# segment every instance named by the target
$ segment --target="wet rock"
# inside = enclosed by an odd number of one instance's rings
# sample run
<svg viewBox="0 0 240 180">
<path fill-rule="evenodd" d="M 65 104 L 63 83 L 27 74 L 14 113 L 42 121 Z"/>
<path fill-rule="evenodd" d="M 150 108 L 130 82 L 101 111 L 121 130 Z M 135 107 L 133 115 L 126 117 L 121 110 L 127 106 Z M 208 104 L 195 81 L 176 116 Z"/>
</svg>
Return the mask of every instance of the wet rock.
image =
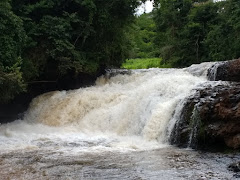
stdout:
<svg viewBox="0 0 240 180">
<path fill-rule="evenodd" d="M 41 94 L 48 92 L 59 90 L 68 90 L 77 89 L 81 87 L 85 87 L 89 86 L 94 85 L 96 78 L 104 73 L 102 69 L 99 73 L 93 74 L 80 73 L 76 75 L 72 72 L 70 72 L 64 76 L 63 76 L 56 81 L 52 80 L 57 77 L 54 77 L 48 81 L 38 81 L 30 82 L 28 85 L 27 92 L 18 95 L 11 101 L 6 104 L 0 102 L 0 124 L 5 123 L 11 122 L 17 119 L 21 119 L 23 117 L 24 113 L 28 108 L 29 104 L 32 100 L 32 99 Z"/>
<path fill-rule="evenodd" d="M 240 160 L 239 162 L 233 163 L 228 166 L 228 170 L 235 172 L 240 172 Z"/>
<path fill-rule="evenodd" d="M 237 173 L 232 176 L 235 178 L 240 178 L 240 173 Z"/>
<path fill-rule="evenodd" d="M 225 150 L 225 148 L 240 149 L 240 82 L 240 59 L 233 60 L 215 63 L 208 71 L 208 79 L 212 81 L 217 81 L 214 83 L 208 83 L 199 88 L 196 93 L 187 99 L 180 117 L 174 128 L 171 138 L 171 142 L 181 147 L 186 147 L 199 148 L 207 150 L 215 149 L 220 150 Z"/>
<path fill-rule="evenodd" d="M 225 138 L 225 141 L 227 145 L 228 146 L 233 148 L 236 149 L 240 147 L 240 134 L 235 135 L 237 136 L 229 137 Z"/>
<path fill-rule="evenodd" d="M 222 80 L 223 81 L 229 81 L 240 82 L 240 59 L 236 59 L 236 60 L 227 61 L 215 63 L 208 71 L 208 76 L 209 80 L 214 81 Z"/>
<path fill-rule="evenodd" d="M 178 122 L 175 126 L 171 138 L 171 142 L 181 147 L 185 147 L 189 146 L 193 148 L 198 148 L 208 150 L 214 149 L 218 151 L 225 150 L 225 148 L 240 149 L 240 83 L 214 82 L 216 83 L 206 84 L 197 90 L 195 94 L 188 98 L 185 103 L 183 110 Z"/>
</svg>

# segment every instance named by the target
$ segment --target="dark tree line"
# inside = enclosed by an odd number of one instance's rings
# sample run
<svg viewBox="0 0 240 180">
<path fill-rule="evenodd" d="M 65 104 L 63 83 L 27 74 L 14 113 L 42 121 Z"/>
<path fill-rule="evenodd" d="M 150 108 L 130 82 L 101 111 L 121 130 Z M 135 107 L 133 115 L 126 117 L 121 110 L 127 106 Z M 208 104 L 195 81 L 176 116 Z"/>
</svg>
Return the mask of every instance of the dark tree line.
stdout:
<svg viewBox="0 0 240 180">
<path fill-rule="evenodd" d="M 210 0 L 155 0 L 155 19 L 157 31 L 155 42 L 160 54 L 164 61 L 163 62 L 172 64 L 173 67 L 181 67 L 190 65 L 194 63 L 198 63 L 208 61 L 221 61 L 228 60 L 240 57 L 240 0 L 227 0 L 214 2 Z"/>
<path fill-rule="evenodd" d="M 134 24 L 132 25 L 128 36 L 132 43 L 132 50 L 129 55 L 131 55 L 129 57 L 134 59 L 137 58 L 147 58 L 158 57 L 159 55 L 158 51 L 157 50 L 157 46 L 155 46 L 154 41 L 156 37 L 156 26 L 153 17 L 153 13 L 145 13 L 137 16 Z"/>
<path fill-rule="evenodd" d="M 29 0 L 1 0 L 0 5 L 0 103 L 8 101 L 21 92 L 26 91 L 29 83 L 39 81 L 56 81 L 67 74 L 74 76 L 81 73 L 94 74 L 102 67 L 120 66 L 125 59 L 131 57 L 161 57 L 164 63 L 170 64 L 174 67 L 181 67 L 206 61 L 221 61 L 240 57 L 240 0 L 228 0 L 215 2 L 208 0 L 154 0 L 155 8 L 152 14 L 144 14 L 139 17 L 134 16 L 136 9 L 144 0 Z"/>
<path fill-rule="evenodd" d="M 65 75 L 68 74 L 76 75 L 81 72 L 90 74 L 94 74 L 100 67 L 119 66 L 122 62 L 129 54 L 131 44 L 128 35 L 128 27 L 134 20 L 134 14 L 141 1 L 139 0 L 113 0 L 109 1 L 103 0 L 1 0 L 0 5 L 0 101 L 3 102 L 13 98 L 17 94 L 25 90 L 29 82 L 36 81 L 55 81 Z"/>
</svg>

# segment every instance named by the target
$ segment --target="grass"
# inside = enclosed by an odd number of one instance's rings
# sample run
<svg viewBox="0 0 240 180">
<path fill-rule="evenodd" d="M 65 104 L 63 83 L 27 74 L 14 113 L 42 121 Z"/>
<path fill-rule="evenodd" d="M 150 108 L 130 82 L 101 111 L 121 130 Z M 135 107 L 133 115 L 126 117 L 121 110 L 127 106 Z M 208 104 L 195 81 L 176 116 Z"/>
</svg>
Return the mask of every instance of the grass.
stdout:
<svg viewBox="0 0 240 180">
<path fill-rule="evenodd" d="M 171 66 L 169 64 L 165 64 L 161 65 L 161 63 L 162 59 L 160 58 L 142 58 L 140 59 L 128 59 L 123 63 L 121 67 L 127 69 L 140 69 L 157 68 L 170 68 Z"/>
</svg>

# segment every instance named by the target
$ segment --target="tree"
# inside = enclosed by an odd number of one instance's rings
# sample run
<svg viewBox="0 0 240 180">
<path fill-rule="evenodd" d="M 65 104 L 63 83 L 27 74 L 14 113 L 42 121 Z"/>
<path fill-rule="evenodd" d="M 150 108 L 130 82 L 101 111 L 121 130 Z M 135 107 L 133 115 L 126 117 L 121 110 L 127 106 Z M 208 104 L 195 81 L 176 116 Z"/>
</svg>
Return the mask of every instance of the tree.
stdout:
<svg viewBox="0 0 240 180">
<path fill-rule="evenodd" d="M 212 2 L 207 2 L 203 3 L 200 3 L 196 5 L 189 11 L 188 18 L 188 22 L 185 26 L 180 36 L 181 51 L 179 55 L 181 57 L 177 63 L 178 66 L 186 66 L 190 65 L 194 63 L 200 63 L 204 61 L 209 61 L 209 55 L 208 57 L 209 51 L 208 53 L 209 50 L 204 44 L 205 39 L 212 27 L 214 25 L 218 23 L 217 19 L 218 15 L 218 9 L 216 5 Z"/>
<path fill-rule="evenodd" d="M 240 37 L 239 33 L 240 27 L 239 23 L 240 21 L 240 4 L 238 0 L 231 0 L 216 2 L 209 0 L 196 0 L 192 1 L 184 0 L 172 0 L 168 1 L 162 0 L 156 0 L 155 3 L 156 10 L 155 11 L 155 20 L 157 28 L 156 45 L 159 49 L 160 54 L 163 58 L 163 62 L 169 61 L 173 66 L 178 67 L 188 66 L 194 63 L 200 63 L 206 61 L 221 61 L 240 57 Z"/>
<path fill-rule="evenodd" d="M 178 62 L 180 57 L 179 57 L 178 53 L 181 49 L 180 38 L 180 34 L 183 30 L 188 21 L 187 22 L 187 17 L 189 12 L 192 7 L 192 2 L 189 0 L 157 0 L 159 1 L 155 1 L 155 6 L 157 7 L 155 11 L 155 19 L 157 30 L 157 37 L 155 41 L 157 47 L 158 45 L 159 49 L 159 53 L 160 55 L 163 59 L 163 63 L 169 62 L 173 64 L 174 66 L 175 62 Z"/>
<path fill-rule="evenodd" d="M 25 77 L 28 81 L 34 79 L 46 79 L 55 80 L 64 75 L 70 72 L 77 74 L 80 72 L 89 73 L 94 73 L 98 70 L 100 66 L 119 66 L 129 53 L 128 42 L 126 35 L 129 24 L 133 21 L 135 9 L 139 5 L 140 1 L 136 0 L 115 0 L 110 2 L 101 0 L 74 0 L 70 1 L 60 0 L 43 0 L 31 1 L 25 0 L 21 1 L 17 0 L 13 0 L 14 10 L 24 21 L 24 26 L 28 36 L 28 47 L 25 47 L 23 68 Z"/>
<path fill-rule="evenodd" d="M 146 0 L 116 0 L 112 1 L 96 0 L 72 0 L 68 1 L 64 0 L 2 0 L 0 3 L 0 80 L 0 97 L 2 102 L 11 99 L 17 94 L 25 90 L 26 85 L 33 81 L 59 81 L 62 77 L 67 76 L 75 77 L 82 73 L 89 74 L 96 74 L 101 67 L 105 67 L 120 66 L 125 59 L 130 55 L 131 49 L 131 42 L 128 37 L 130 28 L 130 24 L 134 21 L 134 14 L 137 7 Z"/>
<path fill-rule="evenodd" d="M 8 0 L 4 0 L 0 2 L 0 102 L 5 102 L 13 98 L 17 94 L 25 90 L 25 85 L 22 78 L 21 65 L 22 61 L 21 56 L 22 51 L 26 36 L 25 37 L 25 32 L 23 28 L 23 24 L 21 19 L 12 12 L 10 3 Z"/>
<path fill-rule="evenodd" d="M 156 48 L 154 44 L 154 40 L 156 35 L 156 28 L 155 23 L 153 19 L 153 14 L 151 13 L 145 13 L 141 15 L 136 17 L 136 21 L 132 27 L 130 31 L 129 38 L 131 38 L 132 41 L 133 51 L 131 54 L 130 58 L 147 58 L 156 57 L 158 56 L 156 50 Z"/>
<path fill-rule="evenodd" d="M 240 29 L 240 6 L 239 1 L 235 0 L 229 0 L 227 1 L 217 2 L 218 8 L 218 13 L 219 23 L 214 25 L 211 31 L 209 32 L 205 41 L 205 45 L 208 47 L 209 51 L 209 56 L 212 61 L 221 61 L 231 59 L 239 58 L 240 56 L 240 33 L 239 35 Z"/>
</svg>

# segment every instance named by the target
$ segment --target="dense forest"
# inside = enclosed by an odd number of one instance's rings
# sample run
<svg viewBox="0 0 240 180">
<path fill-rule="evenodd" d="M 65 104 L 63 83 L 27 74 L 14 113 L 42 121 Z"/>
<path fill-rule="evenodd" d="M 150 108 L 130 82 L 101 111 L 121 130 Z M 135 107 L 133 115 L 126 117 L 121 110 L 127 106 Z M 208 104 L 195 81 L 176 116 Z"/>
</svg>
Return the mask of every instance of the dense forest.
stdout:
<svg viewBox="0 0 240 180">
<path fill-rule="evenodd" d="M 6 102 L 12 99 L 18 94 L 28 90 L 28 86 L 34 82 L 54 82 L 67 75 L 75 76 L 81 73 L 94 74 L 102 68 L 119 67 L 128 58 L 162 57 L 162 64 L 169 64 L 173 67 L 182 67 L 206 61 L 221 61 L 240 57 L 240 0 L 229 0 L 216 2 L 204 0 L 154 0 L 154 11 L 150 14 L 136 15 L 136 8 L 145 1 L 137 0 L 114 0 L 110 1 L 96 0 L 1 0 L 0 7 L 0 102 Z"/>
<path fill-rule="evenodd" d="M 159 8 L 156 8 L 155 15 L 155 19 L 157 31 L 155 42 L 159 50 L 160 55 L 163 59 L 163 62 L 168 62 L 174 67 L 181 67 L 190 65 L 194 63 L 200 63 L 206 61 L 221 61 L 228 60 L 240 57 L 240 0 L 213 1 L 203 0 L 199 1 L 189 0 L 159 0 L 158 3 L 160 3 Z"/>
<path fill-rule="evenodd" d="M 169 64 L 173 67 L 181 67 L 188 66 L 194 63 L 199 63 L 209 61 L 221 61 L 233 59 L 240 57 L 240 0 L 234 0 L 218 1 L 200 0 L 156 0 L 155 3 L 155 8 L 152 13 L 146 14 L 136 17 L 135 30 L 133 34 L 134 44 L 135 44 L 131 58 L 159 57 L 162 59 L 161 64 Z"/>
<path fill-rule="evenodd" d="M 131 39 L 132 43 L 131 50 L 129 56 L 129 58 L 134 58 L 132 59 L 139 58 L 147 58 L 158 57 L 159 55 L 157 49 L 157 48 L 154 43 L 156 36 L 156 25 L 153 18 L 154 18 L 153 13 L 144 13 L 144 14 L 134 17 L 136 18 L 129 32 L 129 38 Z"/>
<path fill-rule="evenodd" d="M 33 82 L 48 82 L 55 81 L 67 74 L 74 76 L 80 73 L 94 74 L 102 67 L 120 66 L 123 60 L 127 58 L 131 45 L 127 35 L 129 26 L 134 20 L 134 13 L 141 2 L 137 0 L 116 0 L 112 1 L 96 0 L 30 0 L 1 0 L 0 5 L 0 82 L 0 101 L 3 102 L 13 98 L 16 94 L 27 90 L 27 86 Z"/>
</svg>

